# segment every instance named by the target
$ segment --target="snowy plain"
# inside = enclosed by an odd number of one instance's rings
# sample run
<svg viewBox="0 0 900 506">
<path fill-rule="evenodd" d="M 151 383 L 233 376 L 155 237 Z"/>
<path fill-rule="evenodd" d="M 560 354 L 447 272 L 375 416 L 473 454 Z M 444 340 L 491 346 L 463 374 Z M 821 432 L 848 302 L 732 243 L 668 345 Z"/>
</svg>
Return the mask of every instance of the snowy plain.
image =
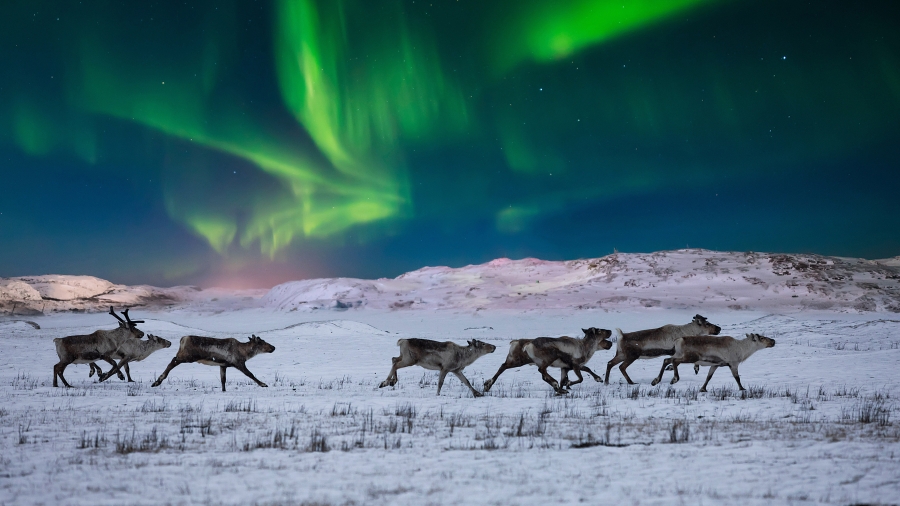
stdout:
<svg viewBox="0 0 900 506">
<path fill-rule="evenodd" d="M 140 328 L 174 343 L 131 367 L 135 383 L 89 378 L 87 365 L 69 365 L 65 375 L 74 388 L 52 388 L 52 367 L 58 360 L 51 339 L 116 326 L 110 315 L 91 311 L 57 311 L 0 318 L 0 504 L 601 504 L 894 504 L 900 502 L 900 385 L 900 314 L 894 311 L 898 268 L 888 261 L 869 265 L 855 259 L 793 259 L 787 268 L 783 257 L 688 250 L 657 255 L 655 268 L 642 268 L 651 255 L 628 257 L 582 262 L 501 261 L 460 269 L 430 268 L 389 280 L 322 280 L 298 282 L 255 293 L 181 289 L 191 297 L 132 307 L 131 317 L 147 320 Z M 581 334 L 589 326 L 628 331 L 689 322 L 697 312 L 723 328 L 722 335 L 765 334 L 778 342 L 741 364 L 742 394 L 728 371 L 718 371 L 706 394 L 698 391 L 707 370 L 697 375 L 682 365 L 680 383 L 650 386 L 662 360 L 640 360 L 629 368 L 634 387 L 614 367 L 609 386 L 587 379 L 566 396 L 556 396 L 531 365 L 505 372 L 487 395 L 476 400 L 452 375 L 436 397 L 437 374 L 417 367 L 399 370 L 399 385 L 380 389 L 401 338 L 418 337 L 462 343 L 475 337 L 498 348 L 464 371 L 478 390 L 504 360 L 510 339 Z M 226 392 L 221 392 L 217 368 L 194 364 L 179 365 L 159 388 L 149 387 L 175 354 L 181 336 L 192 334 L 245 339 L 253 332 L 276 347 L 276 352 L 252 358 L 247 367 L 270 387 L 262 389 L 231 368 Z M 590 364 L 599 374 L 614 350 L 597 352 Z M 85 309 L 103 307 L 94 288 L 91 296 L 73 301 Z M 118 298 L 129 289 L 115 287 Z"/>
</svg>

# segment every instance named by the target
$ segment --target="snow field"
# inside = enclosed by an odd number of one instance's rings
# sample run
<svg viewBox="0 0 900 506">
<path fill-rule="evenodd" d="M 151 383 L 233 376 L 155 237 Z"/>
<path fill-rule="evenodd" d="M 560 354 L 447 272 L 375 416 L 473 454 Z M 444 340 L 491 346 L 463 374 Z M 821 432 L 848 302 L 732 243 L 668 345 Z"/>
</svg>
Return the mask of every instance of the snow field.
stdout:
<svg viewBox="0 0 900 506">
<path fill-rule="evenodd" d="M 376 388 L 388 373 L 398 338 L 419 337 L 460 342 L 475 338 L 495 344 L 498 351 L 475 362 L 464 373 L 479 390 L 504 360 L 510 339 L 579 334 L 582 327 L 621 328 L 626 331 L 689 321 L 695 312 L 650 308 L 623 314 L 598 311 L 483 311 L 469 312 L 352 310 L 338 313 L 287 313 L 258 308 L 220 313 L 188 309 L 166 312 L 132 311 L 132 317 L 148 320 L 140 328 L 172 341 L 174 346 L 132 366 L 133 385 L 112 378 L 102 384 L 87 376 L 87 365 L 68 366 L 66 373 L 72 389 L 52 388 L 53 338 L 114 326 L 108 314 L 62 314 L 32 319 L 41 329 L 19 320 L 0 324 L 0 504 L 520 504 L 620 502 L 639 504 L 811 504 L 890 503 L 900 496 L 900 427 L 897 416 L 900 322 L 891 314 L 799 313 L 780 315 L 729 311 L 704 315 L 734 338 L 753 331 L 777 339 L 776 347 L 758 352 L 739 368 L 747 391 L 741 394 L 728 370 L 717 371 L 708 393 L 699 393 L 707 369 L 696 376 L 683 365 L 679 384 L 669 385 L 670 371 L 656 388 L 649 385 L 660 369 L 661 359 L 637 361 L 628 372 L 639 385 L 626 385 L 616 366 L 607 387 L 588 378 L 565 397 L 555 396 L 531 366 L 505 372 L 485 398 L 474 399 L 455 377 L 448 376 L 441 397 L 435 395 L 437 374 L 417 367 L 401 369 L 397 387 Z M 274 353 L 252 358 L 247 367 L 270 388 L 260 388 L 236 370 L 228 370 L 228 392 L 220 392 L 218 368 L 194 364 L 179 365 L 158 389 L 149 386 L 171 359 L 183 334 L 246 338 L 252 331 L 277 347 Z M 615 349 L 598 352 L 589 365 L 601 374 Z"/>
</svg>

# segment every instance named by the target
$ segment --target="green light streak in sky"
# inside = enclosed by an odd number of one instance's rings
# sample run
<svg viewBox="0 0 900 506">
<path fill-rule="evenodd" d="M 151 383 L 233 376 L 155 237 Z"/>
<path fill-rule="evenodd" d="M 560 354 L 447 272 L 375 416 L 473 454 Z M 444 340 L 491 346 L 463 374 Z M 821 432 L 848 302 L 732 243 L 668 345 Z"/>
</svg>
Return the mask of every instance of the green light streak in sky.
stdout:
<svg viewBox="0 0 900 506">
<path fill-rule="evenodd" d="M 275 42 L 279 83 L 286 106 L 307 130 L 319 148 L 339 171 L 361 179 L 378 181 L 405 177 L 399 159 L 399 143 L 403 140 L 426 141 L 442 133 L 463 131 L 468 121 L 468 112 L 461 93 L 452 81 L 445 76 L 437 51 L 429 37 L 412 31 L 407 25 L 399 4 L 384 2 L 380 5 L 390 13 L 382 23 L 365 2 L 315 2 L 311 0 L 280 0 L 277 7 Z M 353 30 L 354 21 L 366 30 Z"/>
<path fill-rule="evenodd" d="M 460 93 L 443 75 L 435 49 L 423 38 L 414 37 L 403 23 L 382 24 L 381 31 L 400 34 L 381 46 L 362 41 L 372 61 L 353 67 L 337 65 L 352 52 L 341 44 L 347 37 L 345 6 L 323 19 L 311 1 L 280 2 L 276 38 L 278 75 L 285 101 L 330 164 L 290 140 L 281 139 L 257 125 L 239 110 L 212 99 L 210 93 L 214 79 L 205 63 L 202 79 L 188 79 L 189 73 L 170 68 L 145 71 L 106 55 L 102 44 L 85 44 L 81 52 L 81 82 L 72 100 L 88 110 L 141 124 L 178 138 L 242 158 L 281 181 L 288 191 L 279 196 L 261 195 L 251 200 L 248 218 L 238 225 L 233 209 L 191 201 L 191 196 L 167 196 L 167 210 L 221 253 L 225 253 L 236 237 L 243 248 L 258 243 L 262 251 L 271 256 L 299 237 L 327 237 L 339 234 L 352 226 L 407 215 L 410 202 L 408 182 L 399 147 L 400 140 L 425 141 L 439 133 L 460 132 L 467 122 L 467 111 Z M 32 150 L 43 149 L 40 137 L 24 135 Z M 20 131 L 32 132 L 26 123 Z M 168 82 L 157 78 L 169 74 Z"/>
<path fill-rule="evenodd" d="M 170 184 L 165 201 L 168 212 L 224 255 L 236 241 L 243 249 L 258 244 L 261 251 L 271 257 L 300 237 L 329 238 L 358 225 L 410 215 L 409 183 L 400 143 L 420 143 L 463 133 L 468 123 L 467 107 L 457 86 L 445 76 L 435 46 L 425 34 L 414 33 L 406 24 L 400 4 L 388 5 L 395 10 L 383 19 L 373 19 L 363 3 L 353 2 L 284 1 L 276 4 L 275 59 L 278 80 L 285 103 L 313 140 L 286 138 L 261 126 L 242 110 L 214 96 L 221 50 L 214 37 L 207 38 L 199 55 L 148 69 L 131 64 L 127 56 L 111 54 L 106 50 L 111 44 L 85 37 L 80 53 L 79 81 L 68 98 L 77 107 L 146 126 L 174 137 L 244 159 L 281 182 L 284 191 L 250 196 L 242 206 L 210 202 L 210 196 L 190 195 Z M 36 134 L 47 130 L 35 127 L 32 115 L 24 115 L 17 130 L 23 148 L 36 154 L 46 152 L 48 141 Z M 351 23 L 367 24 L 364 36 L 352 30 Z M 200 68 L 199 77 L 187 69 Z"/>
<path fill-rule="evenodd" d="M 542 63 L 561 59 L 586 48 L 656 22 L 693 7 L 713 2 L 718 0 L 577 0 L 566 2 L 551 0 L 541 0 L 521 3 L 510 22 L 501 27 L 493 44 L 495 69 L 501 74 L 523 62 L 531 60 Z"/>
<path fill-rule="evenodd" d="M 249 224 L 240 235 L 240 242 L 244 247 L 258 241 L 263 253 L 273 255 L 297 236 L 323 236 L 339 232 L 349 227 L 397 214 L 406 199 L 398 182 L 389 180 L 359 182 L 334 173 L 302 152 L 272 137 L 237 111 L 225 108 L 214 112 L 205 106 L 206 96 L 190 82 L 169 81 L 165 84 L 147 79 L 134 79 L 114 71 L 116 66 L 101 59 L 98 52 L 88 50 L 82 55 L 84 83 L 79 97 L 89 110 L 140 123 L 170 135 L 242 158 L 283 182 L 290 192 L 275 199 L 262 197 L 250 210 Z M 167 209 L 196 233 L 205 238 L 215 250 L 224 253 L 237 233 L 235 214 L 223 209 L 217 215 L 210 215 L 207 200 L 198 195 L 184 197 L 185 203 L 167 198 Z M 371 203 L 363 207 L 357 203 L 361 200 Z"/>
</svg>

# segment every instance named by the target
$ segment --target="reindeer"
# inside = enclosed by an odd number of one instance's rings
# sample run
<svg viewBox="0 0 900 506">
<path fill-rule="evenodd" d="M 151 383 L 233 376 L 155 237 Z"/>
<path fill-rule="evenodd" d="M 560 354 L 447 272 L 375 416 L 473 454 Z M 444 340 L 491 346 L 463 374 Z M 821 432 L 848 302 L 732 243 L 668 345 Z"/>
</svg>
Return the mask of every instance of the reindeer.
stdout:
<svg viewBox="0 0 900 506">
<path fill-rule="evenodd" d="M 740 381 L 738 366 L 758 350 L 774 347 L 775 343 L 773 339 L 757 334 L 746 334 L 746 338 L 740 340 L 727 336 L 718 337 L 708 336 L 688 336 L 680 338 L 675 341 L 675 350 L 673 356 L 665 360 L 658 376 L 650 384 L 655 385 L 659 383 L 667 366 L 671 365 L 675 375 L 671 381 L 671 385 L 679 381 L 678 365 L 682 363 L 692 363 L 696 365 L 710 366 L 709 373 L 699 392 L 706 392 L 708 383 L 719 366 L 729 367 L 741 391 L 745 390 Z"/>
<path fill-rule="evenodd" d="M 123 366 L 128 374 L 128 381 L 133 382 L 130 376 L 130 372 L 127 365 L 131 362 L 143 360 L 154 352 L 171 346 L 171 342 L 165 339 L 150 334 L 147 341 L 127 339 L 121 343 L 116 351 L 109 356 L 116 358 L 120 358 L 120 362 L 112 369 L 105 374 L 98 374 L 99 381 L 103 382 L 111 376 L 117 373 L 121 376 L 121 369 Z"/>
<path fill-rule="evenodd" d="M 135 326 L 139 323 L 144 323 L 140 320 L 136 321 L 131 320 L 126 309 L 122 312 L 125 317 L 125 321 L 116 314 L 111 305 L 109 313 L 119 321 L 119 327 L 113 330 L 99 330 L 87 335 L 77 335 L 54 339 L 55 344 L 60 361 L 54 367 L 53 387 L 58 387 L 57 378 L 61 379 L 63 384 L 67 387 L 72 387 L 63 376 L 64 369 L 70 364 L 89 364 L 99 360 L 103 360 L 115 366 L 112 356 L 123 342 L 133 339 L 140 340 L 145 334 Z"/>
<path fill-rule="evenodd" d="M 441 342 L 424 339 L 399 339 L 397 344 L 400 348 L 400 356 L 392 358 L 392 367 L 387 379 L 380 384 L 379 388 L 395 385 L 398 381 L 397 370 L 401 368 L 418 365 L 426 369 L 440 371 L 437 390 L 439 396 L 446 374 L 452 372 L 464 384 L 469 388 L 475 397 L 482 397 L 483 394 L 474 389 L 462 372 L 464 368 L 482 356 L 495 351 L 494 345 L 475 340 L 468 341 L 468 346 L 463 347 L 451 342 Z"/>
<path fill-rule="evenodd" d="M 613 334 L 610 330 L 593 328 L 583 329 L 585 336 L 582 340 L 565 336 L 558 338 L 537 338 L 524 346 L 524 351 L 537 367 L 544 381 L 551 385 L 557 393 L 561 395 L 568 392 L 567 387 L 584 381 L 580 370 L 586 370 L 584 366 L 598 349 L 611 349 L 612 343 L 607 339 Z M 563 370 L 562 381 L 558 383 L 547 371 L 547 367 L 557 367 Z M 569 382 L 567 376 L 568 370 L 573 370 L 577 376 L 577 381 Z M 590 372 L 596 381 L 602 381 L 600 377 Z"/>
<path fill-rule="evenodd" d="M 102 378 L 104 374 L 101 368 L 94 362 L 92 362 L 88 365 L 90 366 L 89 377 L 92 377 L 96 372 L 98 379 Z M 130 375 L 129 362 L 124 362 L 124 368 L 128 382 L 135 382 Z M 109 356 L 113 359 L 124 359 L 125 355 L 118 350 Z M 160 339 L 168 344 L 162 347 L 167 348 L 171 346 L 171 342 L 165 340 L 152 335 L 148 335 L 148 340 Z M 122 373 L 121 369 L 116 370 L 116 374 L 119 379 L 124 381 L 126 378 Z M 151 351 L 141 358 L 133 359 L 131 361 L 141 361 L 153 351 Z M 116 363 L 112 360 L 109 360 L 112 369 L 116 367 Z"/>
<path fill-rule="evenodd" d="M 533 339 L 519 339 L 511 341 L 509 351 L 506 359 L 492 378 L 484 382 L 484 391 L 488 392 L 501 374 L 508 369 L 515 368 L 535 363 L 525 351 L 525 346 L 532 343 Z M 561 367 L 562 371 L 559 385 L 564 387 L 569 384 L 568 375 L 569 368 Z M 596 375 L 591 369 L 582 364 L 580 370 L 587 372 L 598 382 L 603 380 L 600 376 Z M 600 330 L 595 328 L 583 329 L 582 330 L 586 337 L 590 332 Z M 600 345 L 605 349 L 610 349 L 612 344 L 606 340 L 607 345 Z M 572 339 L 571 337 L 564 336 L 559 339 Z"/>
<path fill-rule="evenodd" d="M 180 364 L 198 362 L 205 365 L 219 366 L 222 391 L 226 392 L 226 371 L 227 367 L 233 367 L 240 371 L 255 382 L 261 387 L 269 386 L 257 379 L 247 368 L 245 364 L 251 358 L 261 353 L 272 353 L 276 348 L 253 334 L 245 344 L 233 338 L 222 339 L 197 336 L 185 336 L 181 338 L 179 350 L 167 367 L 155 382 L 150 386 L 157 387 L 165 380 L 172 369 Z"/>
<path fill-rule="evenodd" d="M 626 373 L 626 369 L 637 359 L 650 359 L 674 353 L 674 341 L 680 337 L 706 334 L 717 335 L 722 331 L 720 327 L 708 322 L 706 318 L 698 314 L 693 319 L 691 323 L 683 325 L 666 325 L 659 328 L 643 330 L 623 334 L 619 328 L 615 329 L 618 335 L 616 355 L 608 362 L 605 377 L 605 384 L 609 384 L 610 372 L 614 365 L 621 363 L 619 368 L 628 384 L 635 384 Z"/>
</svg>

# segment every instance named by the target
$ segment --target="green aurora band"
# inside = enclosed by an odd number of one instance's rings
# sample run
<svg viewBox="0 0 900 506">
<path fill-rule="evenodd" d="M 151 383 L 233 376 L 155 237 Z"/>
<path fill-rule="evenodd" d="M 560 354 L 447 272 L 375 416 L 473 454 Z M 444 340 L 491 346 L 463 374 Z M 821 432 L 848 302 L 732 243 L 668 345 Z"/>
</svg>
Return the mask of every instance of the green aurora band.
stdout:
<svg viewBox="0 0 900 506">
<path fill-rule="evenodd" d="M 60 55 L 64 71 L 49 91 L 10 85 L 0 106 L 0 137 L 36 159 L 66 153 L 97 169 L 116 152 L 103 132 L 111 123 L 151 131 L 170 139 L 161 171 L 164 206 L 169 216 L 206 241 L 213 250 L 225 256 L 256 250 L 269 259 L 305 240 L 340 240 L 354 230 L 375 238 L 414 218 L 446 220 L 488 216 L 503 234 L 525 233 L 533 220 L 587 201 L 673 188 L 713 184 L 725 172 L 737 180 L 815 164 L 886 140 L 900 110 L 900 69 L 893 45 L 854 37 L 852 25 L 835 40 L 853 40 L 852 54 L 835 58 L 811 49 L 822 43 L 838 54 L 838 42 L 799 42 L 785 52 L 808 54 L 801 68 L 774 51 L 759 57 L 717 61 L 718 53 L 702 51 L 715 40 L 699 32 L 680 54 L 666 46 L 683 18 L 728 19 L 737 27 L 753 3 L 734 0 L 533 0 L 471 8 L 483 13 L 478 23 L 464 19 L 449 28 L 430 25 L 419 6 L 395 0 L 373 3 L 361 0 L 274 0 L 271 6 L 268 76 L 281 102 L 256 108 L 247 89 L 232 86 L 241 51 L 237 41 L 239 2 L 224 2 L 216 15 L 200 16 L 192 35 L 173 33 L 153 36 L 154 43 L 178 49 L 161 56 L 149 52 L 100 7 L 58 42 L 45 41 L 46 52 Z M 224 184 L 220 179 L 231 158 L 262 176 L 244 186 Z M 426 155 L 438 160 L 452 149 L 460 149 L 472 164 L 430 170 Z M 28 27 L 13 27 L 2 40 L 11 41 Z M 692 58 L 707 58 L 707 62 L 685 71 Z M 454 39 L 447 32 L 465 28 L 467 34 Z M 416 184 L 439 189 L 419 195 Z"/>
</svg>

